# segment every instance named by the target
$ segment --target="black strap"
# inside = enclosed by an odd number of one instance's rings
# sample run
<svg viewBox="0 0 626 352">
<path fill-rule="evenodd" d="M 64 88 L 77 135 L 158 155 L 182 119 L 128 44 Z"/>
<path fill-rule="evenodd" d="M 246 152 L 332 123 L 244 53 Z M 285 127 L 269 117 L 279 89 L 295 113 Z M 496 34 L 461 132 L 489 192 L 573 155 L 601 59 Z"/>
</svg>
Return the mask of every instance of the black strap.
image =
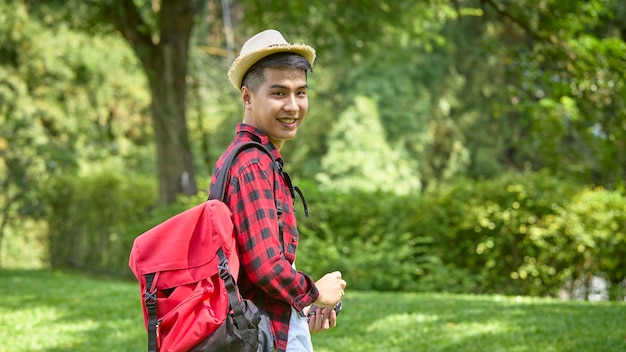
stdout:
<svg viewBox="0 0 626 352">
<path fill-rule="evenodd" d="M 272 161 L 272 166 L 283 178 L 286 182 L 293 196 L 293 187 L 289 175 L 282 171 L 282 163 L 274 159 L 274 158 L 268 149 L 261 143 L 254 141 L 249 141 L 236 145 L 232 152 L 227 156 L 223 163 L 222 168 L 218 171 L 215 182 L 211 188 L 208 199 L 217 199 L 224 202 L 226 187 L 229 177 L 229 171 L 236 157 L 244 150 L 255 147 L 261 150 L 271 157 Z M 279 238 L 281 245 L 281 253 L 284 247 L 283 234 L 283 224 L 280 219 L 283 212 L 280 200 L 276 199 L 276 205 L 279 228 Z M 306 215 L 308 216 L 308 211 L 306 211 Z"/>
<path fill-rule="evenodd" d="M 241 330 L 248 328 L 246 319 L 245 318 L 242 303 L 239 298 L 239 293 L 238 288 L 232 276 L 228 265 L 228 261 L 226 256 L 221 247 L 217 252 L 220 261 L 218 267 L 219 274 L 223 281 L 228 292 L 228 297 L 231 309 L 233 310 L 233 315 L 238 328 Z"/>
<path fill-rule="evenodd" d="M 266 147 L 261 143 L 254 141 L 249 141 L 236 145 L 235 147 L 226 158 L 223 163 L 222 168 L 218 171 L 215 182 L 211 188 L 208 199 L 216 199 L 224 202 L 226 186 L 229 179 L 229 171 L 237 156 L 243 151 L 250 148 L 257 148 L 269 155 L 272 160 L 272 167 L 276 167 L 277 162 Z M 240 296 L 238 288 L 231 274 L 225 254 L 221 248 L 217 251 L 220 261 L 218 268 L 219 274 L 224 282 L 228 293 L 230 306 L 233 312 L 234 318 L 238 329 L 243 330 L 247 328 L 247 321 L 244 316 L 243 304 L 239 298 Z M 280 223 L 280 213 L 278 216 Z"/>
<path fill-rule="evenodd" d="M 305 217 L 308 217 L 308 207 L 306 201 L 302 192 L 297 186 L 293 186 L 291 179 L 288 173 L 282 170 L 282 164 L 278 163 L 276 164 L 279 164 L 279 169 L 278 169 L 281 175 L 285 181 L 289 189 L 291 195 L 295 203 L 295 195 L 297 194 L 300 198 L 302 202 L 304 210 Z"/>
<path fill-rule="evenodd" d="M 145 274 L 146 283 L 146 287 L 144 293 L 144 304 L 146 305 L 149 319 L 148 324 L 148 352 L 156 352 L 157 350 L 156 328 L 157 322 L 157 299 L 156 295 L 157 291 L 155 287 L 152 291 L 148 291 L 152 288 L 154 277 L 155 279 L 155 273 Z"/>
<path fill-rule="evenodd" d="M 253 141 L 249 141 L 237 145 L 233 151 L 229 154 L 223 163 L 222 168 L 218 172 L 215 183 L 211 188 L 208 199 L 216 199 L 224 201 L 226 186 L 229 177 L 229 171 L 236 157 L 243 151 L 250 148 L 255 147 L 263 151 L 271 157 L 274 165 L 275 161 L 268 149 L 260 143 Z"/>
</svg>

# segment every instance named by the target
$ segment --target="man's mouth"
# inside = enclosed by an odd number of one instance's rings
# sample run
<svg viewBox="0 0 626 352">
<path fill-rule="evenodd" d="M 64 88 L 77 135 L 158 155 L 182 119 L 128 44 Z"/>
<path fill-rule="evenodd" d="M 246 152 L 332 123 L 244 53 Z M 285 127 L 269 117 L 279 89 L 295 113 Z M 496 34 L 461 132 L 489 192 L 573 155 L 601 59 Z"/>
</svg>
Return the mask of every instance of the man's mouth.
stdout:
<svg viewBox="0 0 626 352">
<path fill-rule="evenodd" d="M 289 125 L 294 123 L 298 120 L 295 118 L 278 118 L 278 121 L 284 124 L 289 124 Z"/>
</svg>

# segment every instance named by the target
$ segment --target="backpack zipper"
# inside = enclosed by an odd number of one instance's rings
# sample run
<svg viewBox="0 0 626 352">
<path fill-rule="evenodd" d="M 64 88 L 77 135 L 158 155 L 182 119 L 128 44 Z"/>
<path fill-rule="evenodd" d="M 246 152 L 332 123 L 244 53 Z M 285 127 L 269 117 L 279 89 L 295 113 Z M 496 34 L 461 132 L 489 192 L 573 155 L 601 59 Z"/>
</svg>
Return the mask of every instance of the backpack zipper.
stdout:
<svg viewBox="0 0 626 352">
<path fill-rule="evenodd" d="M 156 323 L 156 336 L 157 350 L 160 350 L 161 345 L 160 334 L 160 324 L 162 323 L 162 319 L 158 319 Z"/>
</svg>

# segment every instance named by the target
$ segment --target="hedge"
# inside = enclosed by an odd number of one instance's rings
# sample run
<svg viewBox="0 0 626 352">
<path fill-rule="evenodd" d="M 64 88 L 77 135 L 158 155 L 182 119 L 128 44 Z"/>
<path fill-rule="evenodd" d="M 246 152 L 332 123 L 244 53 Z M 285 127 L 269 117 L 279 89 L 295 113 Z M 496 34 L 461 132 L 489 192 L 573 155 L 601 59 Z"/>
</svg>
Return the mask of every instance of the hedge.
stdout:
<svg viewBox="0 0 626 352">
<path fill-rule="evenodd" d="M 623 299 L 626 267 L 626 197 L 620 191 L 576 185 L 555 178 L 545 173 L 520 174 L 510 173 L 491 180 L 459 180 L 453 184 L 441 185 L 418 194 L 403 196 L 381 193 L 322 193 L 312 184 L 302 184 L 309 205 L 310 217 L 304 218 L 300 204 L 296 203 L 301 236 L 297 267 L 319 278 L 328 271 L 341 270 L 352 289 L 389 291 L 436 291 L 545 296 L 556 296 L 560 290 L 572 291 L 587 287 L 590 277 L 601 277 L 607 280 L 611 299 Z M 169 217 L 202 201 L 207 196 L 202 192 L 194 197 L 183 197 L 174 205 L 164 208 L 152 208 L 155 183 L 111 172 L 75 178 L 58 178 L 48 186 L 44 199 L 48 207 L 50 265 L 56 268 L 75 268 L 118 275 L 129 275 L 127 260 L 133 239 L 139 234 Z"/>
</svg>

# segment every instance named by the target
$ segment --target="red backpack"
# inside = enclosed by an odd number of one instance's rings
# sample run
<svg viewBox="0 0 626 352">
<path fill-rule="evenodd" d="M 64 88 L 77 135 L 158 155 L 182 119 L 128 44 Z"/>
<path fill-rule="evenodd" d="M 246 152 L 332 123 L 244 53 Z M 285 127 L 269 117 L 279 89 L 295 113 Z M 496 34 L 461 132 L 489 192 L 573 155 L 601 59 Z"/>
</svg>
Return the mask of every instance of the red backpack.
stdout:
<svg viewBox="0 0 626 352">
<path fill-rule="evenodd" d="M 240 267 L 233 232 L 232 213 L 223 201 L 228 172 L 233 161 L 240 151 L 254 146 L 271 155 L 261 143 L 247 142 L 240 145 L 228 156 L 207 201 L 171 218 L 142 234 L 135 239 L 130 255 L 129 266 L 139 282 L 144 320 L 148 334 L 148 351 L 257 351 L 260 328 L 263 341 L 263 334 L 269 334 L 269 321 L 259 324 L 261 318 L 258 310 L 252 302 L 241 298 L 235 282 Z"/>
</svg>

